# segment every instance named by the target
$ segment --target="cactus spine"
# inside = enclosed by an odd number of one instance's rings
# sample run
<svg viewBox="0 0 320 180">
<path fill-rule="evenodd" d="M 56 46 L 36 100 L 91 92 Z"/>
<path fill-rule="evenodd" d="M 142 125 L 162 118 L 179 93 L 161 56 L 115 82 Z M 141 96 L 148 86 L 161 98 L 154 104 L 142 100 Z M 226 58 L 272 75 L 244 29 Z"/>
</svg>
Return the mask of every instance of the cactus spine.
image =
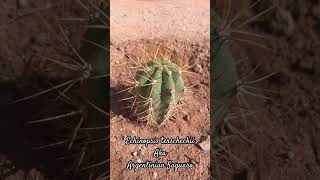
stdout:
<svg viewBox="0 0 320 180">
<path fill-rule="evenodd" d="M 107 13 L 110 5 L 105 1 L 85 2 L 79 1 L 90 13 L 95 12 L 94 16 L 89 19 L 88 28 L 82 39 L 81 47 L 78 53 L 72 46 L 62 27 L 60 27 L 65 39 L 76 55 L 77 62 L 73 64 L 67 64 L 68 67 L 74 67 L 74 71 L 76 78 L 66 81 L 49 89 L 47 89 L 33 95 L 19 99 L 12 103 L 16 103 L 28 100 L 46 94 L 53 93 L 55 96 L 54 90 L 59 90 L 59 97 L 68 102 L 64 108 L 68 110 L 71 104 L 72 109 L 78 109 L 67 113 L 30 122 L 28 123 L 43 123 L 49 121 L 62 119 L 68 117 L 72 117 L 81 116 L 78 122 L 73 122 L 68 126 L 63 122 L 57 122 L 57 136 L 65 138 L 62 143 L 56 143 L 47 147 L 66 145 L 69 152 L 74 152 L 80 157 L 75 160 L 72 167 L 73 175 L 82 176 L 83 170 L 89 170 L 90 177 L 95 178 L 103 176 L 107 176 L 106 171 L 108 162 L 105 150 L 109 146 L 107 127 L 110 125 L 108 121 L 109 117 L 108 111 L 109 107 L 109 64 L 108 47 L 109 43 L 108 22 Z M 87 131 L 78 131 L 82 129 Z M 51 106 L 54 105 L 47 103 Z"/>
<path fill-rule="evenodd" d="M 159 58 L 152 61 L 149 61 L 141 65 L 138 69 L 136 73 L 135 79 L 136 85 L 135 90 L 136 108 L 136 112 L 140 119 L 148 122 L 148 124 L 160 126 L 162 125 L 171 117 L 186 89 L 184 82 L 182 78 L 182 69 L 178 65 L 163 58 Z"/>
<path fill-rule="evenodd" d="M 238 77 L 236 70 L 236 66 L 232 55 L 229 49 L 227 42 L 227 37 L 222 36 L 219 34 L 217 24 L 218 18 L 214 9 L 212 17 L 213 19 L 213 23 L 211 23 L 211 27 L 213 27 L 211 38 L 212 52 L 213 56 L 211 59 L 211 83 L 212 81 L 211 88 L 211 93 L 212 97 L 211 104 L 212 111 L 211 118 L 211 130 L 215 131 L 216 126 L 221 123 L 228 113 L 229 109 L 225 103 L 229 99 L 233 97 L 236 93 L 236 84 Z"/>
</svg>

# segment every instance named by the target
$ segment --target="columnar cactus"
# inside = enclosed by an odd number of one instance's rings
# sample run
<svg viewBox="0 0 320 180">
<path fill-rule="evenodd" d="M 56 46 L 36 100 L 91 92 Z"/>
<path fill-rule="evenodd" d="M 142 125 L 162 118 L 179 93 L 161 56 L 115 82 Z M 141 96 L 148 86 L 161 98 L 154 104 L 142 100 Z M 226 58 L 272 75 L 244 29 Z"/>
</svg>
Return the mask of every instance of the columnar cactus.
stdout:
<svg viewBox="0 0 320 180">
<path fill-rule="evenodd" d="M 137 70 L 135 79 L 136 81 L 135 95 L 136 103 L 135 101 L 137 115 L 143 120 L 147 121 L 150 124 L 159 126 L 164 124 L 166 120 L 171 117 L 174 111 L 186 89 L 184 82 L 182 78 L 182 70 L 177 64 L 173 63 L 168 60 L 159 58 L 141 65 Z"/>
<path fill-rule="evenodd" d="M 63 146 L 67 148 L 68 152 L 66 156 L 70 154 L 77 155 L 71 169 L 74 176 L 89 176 L 93 179 L 108 176 L 107 168 L 108 162 L 107 155 L 105 151 L 109 146 L 108 134 L 107 130 L 109 125 L 109 116 L 108 112 L 109 106 L 109 49 L 109 33 L 108 20 L 109 2 L 100 0 L 92 1 L 79 1 L 90 14 L 94 14 L 90 19 L 87 25 L 88 28 L 82 39 L 79 52 L 72 46 L 63 28 L 59 26 L 64 38 L 67 42 L 68 46 L 75 54 L 75 61 L 68 63 L 62 63 L 57 60 L 51 60 L 51 62 L 59 64 L 69 69 L 74 75 L 72 79 L 67 79 L 62 83 L 29 96 L 21 98 L 10 103 L 15 104 L 29 100 L 45 94 L 54 96 L 54 100 L 50 99 L 45 99 L 48 106 L 56 112 L 70 110 L 69 112 L 28 122 L 29 124 L 40 123 L 67 118 L 78 121 L 74 122 L 56 121 L 56 124 L 47 127 L 56 131 L 52 138 L 59 139 L 59 143 L 51 143 L 42 147 L 46 147 Z M 61 109 L 52 108 L 55 104 L 64 105 Z M 56 102 L 57 99 L 62 99 L 62 102 Z M 59 92 L 58 97 L 55 90 Z M 70 166 L 68 161 L 66 166 Z"/>
<path fill-rule="evenodd" d="M 234 157 L 235 160 L 242 164 L 244 168 L 248 169 L 249 166 L 234 154 L 233 155 L 229 145 L 225 145 L 225 141 L 220 141 L 216 139 L 222 136 L 220 135 L 218 129 L 224 130 L 226 128 L 233 134 L 238 134 L 246 140 L 248 139 L 236 128 L 232 125 L 233 123 L 228 120 L 235 118 L 240 114 L 245 123 L 246 121 L 246 117 L 251 114 L 252 109 L 246 97 L 249 96 L 256 98 L 270 99 L 272 98 L 259 94 L 263 88 L 254 87 L 254 84 L 264 80 L 275 74 L 273 73 L 257 79 L 248 81 L 248 76 L 239 78 L 232 52 L 229 47 L 229 42 L 232 40 L 236 40 L 236 38 L 232 39 L 232 34 L 236 33 L 239 35 L 252 35 L 258 38 L 257 34 L 239 30 L 244 25 L 256 19 L 273 8 L 274 6 L 250 18 L 239 25 L 233 27 L 241 14 L 237 14 L 230 22 L 221 23 L 221 20 L 216 13 L 215 7 L 211 10 L 212 14 L 211 29 L 211 54 L 213 55 L 211 58 L 211 135 L 215 137 L 211 142 L 211 150 L 212 148 L 211 158 L 215 160 L 222 158 L 223 159 L 230 157 Z M 222 179 L 215 173 L 219 171 L 219 167 L 214 165 L 212 171 L 211 171 L 213 179 L 217 178 Z M 231 108 L 231 103 L 233 99 L 237 100 L 237 106 L 245 108 L 239 108 L 239 113 L 237 112 L 237 108 Z M 229 17 L 230 10 L 229 9 L 225 17 Z M 259 2 L 257 1 L 250 7 L 252 7 Z M 243 41 L 250 44 L 251 41 Z M 219 158 L 217 151 L 222 151 L 223 153 L 219 152 Z M 257 45 L 254 41 L 252 45 Z M 224 124 L 227 126 L 219 126 Z M 229 156 L 222 156 L 225 154 Z M 219 163 L 218 161 L 213 164 Z"/>
<path fill-rule="evenodd" d="M 109 40 L 107 13 L 109 8 L 106 1 L 101 1 L 93 8 L 97 8 L 97 13 L 91 20 L 89 23 L 89 27 L 83 38 L 82 42 L 83 42 L 79 52 L 82 58 L 91 66 L 89 78 L 86 79 L 81 87 L 82 91 L 82 97 L 86 103 L 85 104 L 85 116 L 86 118 L 82 125 L 83 128 L 98 128 L 89 134 L 87 134 L 88 140 L 105 139 L 104 141 L 97 141 L 97 143 L 85 147 L 89 155 L 89 161 L 86 166 L 91 166 L 94 164 L 100 164 L 100 165 L 90 169 L 95 173 L 91 173 L 95 176 L 97 176 L 105 173 L 107 168 L 107 158 L 105 150 L 109 145 L 109 141 L 107 138 L 107 134 L 106 129 L 98 130 L 99 128 L 109 126 L 108 116 L 109 102 L 109 57 L 108 52 Z"/>
<path fill-rule="evenodd" d="M 212 97 L 211 104 L 212 111 L 211 118 L 211 122 L 212 130 L 215 130 L 216 126 L 223 121 L 227 114 L 229 110 L 225 102 L 236 94 L 237 88 L 236 84 L 238 77 L 236 70 L 236 65 L 227 43 L 228 37 L 220 34 L 218 30 L 217 23 L 218 17 L 213 9 L 213 21 L 210 26 L 213 27 L 211 38 L 212 52 L 213 56 L 211 59 L 211 83 L 212 81 L 211 88 L 211 93 Z"/>
</svg>

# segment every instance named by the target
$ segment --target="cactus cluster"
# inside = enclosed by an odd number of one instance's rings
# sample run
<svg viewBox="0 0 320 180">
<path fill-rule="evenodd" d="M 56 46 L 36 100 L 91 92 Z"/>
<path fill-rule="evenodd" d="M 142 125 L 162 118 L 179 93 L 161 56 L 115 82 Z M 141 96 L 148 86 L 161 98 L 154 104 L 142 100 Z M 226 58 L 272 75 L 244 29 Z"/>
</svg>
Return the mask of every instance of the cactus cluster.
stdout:
<svg viewBox="0 0 320 180">
<path fill-rule="evenodd" d="M 139 119 L 146 121 L 152 125 L 161 126 L 169 119 L 179 103 L 181 98 L 186 90 L 184 82 L 182 78 L 182 69 L 176 64 L 170 61 L 163 58 L 157 58 L 159 59 L 152 60 L 140 65 L 136 73 L 135 79 L 136 85 L 135 90 L 135 94 L 136 114 L 140 117 Z"/>
</svg>

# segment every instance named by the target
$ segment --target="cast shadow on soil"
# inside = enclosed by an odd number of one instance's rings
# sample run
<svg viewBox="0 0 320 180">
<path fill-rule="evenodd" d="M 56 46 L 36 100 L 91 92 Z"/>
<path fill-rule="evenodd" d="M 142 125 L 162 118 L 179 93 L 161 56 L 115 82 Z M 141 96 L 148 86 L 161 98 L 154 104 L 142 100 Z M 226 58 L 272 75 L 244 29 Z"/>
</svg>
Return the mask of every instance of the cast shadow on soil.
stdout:
<svg viewBox="0 0 320 180">
<path fill-rule="evenodd" d="M 40 146 L 50 144 L 55 139 L 51 139 L 55 133 L 55 129 L 46 124 L 32 125 L 27 123 L 36 119 L 38 115 L 42 116 L 47 113 L 55 113 L 57 110 L 49 105 L 46 96 L 32 100 L 19 103 L 11 104 L 12 100 L 24 94 L 28 93 L 29 88 L 27 89 L 17 89 L 14 84 L 6 84 L 6 86 L 1 86 L 2 82 L 0 85 L 0 99 L 5 101 L 0 102 L 0 155 L 4 155 L 6 159 L 10 160 L 15 167 L 13 171 L 9 172 L 3 176 L 9 175 L 18 170 L 22 170 L 26 172 L 34 168 L 38 170 L 47 177 L 51 178 L 68 179 L 72 180 L 74 177 L 66 177 L 64 173 L 66 161 L 62 160 L 62 161 L 57 160 L 57 157 L 63 155 L 65 149 L 61 147 L 57 147 L 44 149 L 35 149 Z"/>
<path fill-rule="evenodd" d="M 128 91 L 123 91 L 131 87 L 123 85 L 119 85 L 117 86 L 109 88 L 111 89 L 110 109 L 110 111 L 114 113 L 116 115 L 120 116 L 120 115 L 127 119 L 129 119 L 131 122 L 138 123 L 137 118 L 131 111 L 130 106 L 131 108 L 132 103 L 129 101 L 124 99 L 132 97 L 133 96 L 129 94 Z"/>
</svg>

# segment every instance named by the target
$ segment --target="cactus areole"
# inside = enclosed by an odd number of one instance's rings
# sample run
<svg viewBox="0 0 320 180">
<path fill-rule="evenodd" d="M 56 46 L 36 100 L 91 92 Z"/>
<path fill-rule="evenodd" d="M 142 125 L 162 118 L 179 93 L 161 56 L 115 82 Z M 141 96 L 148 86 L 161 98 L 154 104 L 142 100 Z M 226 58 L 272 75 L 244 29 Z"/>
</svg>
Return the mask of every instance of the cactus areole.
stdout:
<svg viewBox="0 0 320 180">
<path fill-rule="evenodd" d="M 136 73 L 135 81 L 137 82 L 135 90 L 136 102 L 135 101 L 136 107 L 137 115 L 143 120 L 148 122 L 149 124 L 158 126 L 163 125 L 163 123 L 171 117 L 179 102 L 182 96 L 186 89 L 184 82 L 182 78 L 182 71 L 180 67 L 170 61 L 161 58 L 151 61 L 147 62 L 139 67 Z"/>
</svg>

